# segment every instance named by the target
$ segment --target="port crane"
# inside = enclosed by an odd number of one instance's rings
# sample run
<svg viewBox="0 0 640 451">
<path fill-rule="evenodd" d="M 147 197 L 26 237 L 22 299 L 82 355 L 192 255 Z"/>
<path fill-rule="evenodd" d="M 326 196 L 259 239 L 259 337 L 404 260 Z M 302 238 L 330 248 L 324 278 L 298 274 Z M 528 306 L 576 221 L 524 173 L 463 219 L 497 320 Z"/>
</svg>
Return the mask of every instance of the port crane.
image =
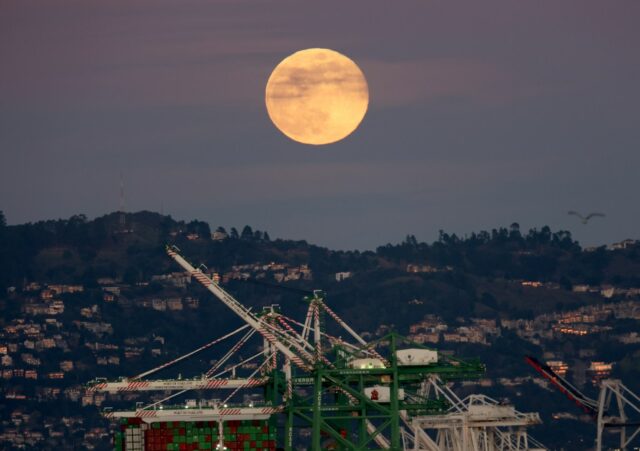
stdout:
<svg viewBox="0 0 640 451">
<path fill-rule="evenodd" d="M 562 393 L 586 413 L 590 415 L 596 424 L 597 431 L 595 443 L 596 451 L 604 451 L 605 431 L 616 433 L 619 439 L 619 450 L 627 451 L 633 443 L 640 443 L 640 397 L 627 387 L 618 379 L 606 379 L 600 382 L 600 391 L 597 399 L 590 398 L 570 383 L 567 379 L 562 377 L 546 364 L 531 356 L 525 356 L 525 361 L 530 365 Z"/>
<path fill-rule="evenodd" d="M 394 332 L 368 343 L 327 305 L 322 291 L 317 290 L 305 298 L 309 306 L 303 322 L 284 315 L 277 306 L 270 306 L 257 313 L 242 304 L 224 289 L 204 265 L 194 266 L 183 257 L 175 246 L 169 246 L 166 252 L 179 266 L 241 319 L 243 326 L 178 358 L 135 376 L 117 381 L 96 380 L 89 384 L 88 390 L 116 393 L 161 391 L 175 393 L 146 405 L 139 403 L 134 410 L 104 410 L 107 418 L 133 418 L 148 423 L 182 420 L 195 421 L 211 418 L 221 424 L 235 420 L 267 420 L 273 428 L 283 429 L 282 445 L 286 451 L 294 450 L 294 430 L 310 430 L 310 449 L 361 450 L 369 449 L 451 451 L 485 451 L 503 449 L 526 451 L 544 449 L 527 435 L 526 427 L 541 422 L 536 414 L 522 414 L 514 410 L 498 409 L 490 398 L 458 399 L 448 386 L 451 381 L 478 378 L 485 370 L 479 362 L 458 359 L 418 345 Z M 235 336 L 240 338 L 216 364 L 199 377 L 191 379 L 147 379 L 157 373 Z M 191 390 L 230 390 L 223 400 L 189 400 L 183 405 L 172 405 L 168 403 Z M 237 364 L 224 366 L 234 354 L 254 336 L 262 337 L 262 346 L 259 352 Z M 263 390 L 264 401 L 234 404 L 234 397 L 242 390 Z M 236 371 L 249 362 L 261 362 L 250 375 L 238 377 Z M 333 320 L 345 338 L 327 333 L 326 324 L 327 319 Z M 485 421 L 478 422 L 478 404 L 483 403 Z M 225 447 L 222 434 L 218 446 Z M 487 412 L 495 414 L 490 421 Z"/>
</svg>

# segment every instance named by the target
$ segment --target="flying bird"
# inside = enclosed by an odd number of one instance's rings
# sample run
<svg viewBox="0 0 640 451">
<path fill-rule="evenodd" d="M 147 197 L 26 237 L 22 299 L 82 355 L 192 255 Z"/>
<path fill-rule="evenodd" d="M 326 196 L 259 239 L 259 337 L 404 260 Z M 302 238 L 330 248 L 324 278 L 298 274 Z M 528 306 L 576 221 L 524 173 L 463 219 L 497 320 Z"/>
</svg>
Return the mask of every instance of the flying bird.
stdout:
<svg viewBox="0 0 640 451">
<path fill-rule="evenodd" d="M 581 220 L 582 224 L 587 224 L 591 218 L 596 217 L 605 217 L 605 214 L 601 213 L 596 213 L 596 212 L 588 214 L 587 216 L 584 216 L 577 212 L 573 211 L 569 211 L 568 214 L 571 215 L 577 216 Z"/>
</svg>

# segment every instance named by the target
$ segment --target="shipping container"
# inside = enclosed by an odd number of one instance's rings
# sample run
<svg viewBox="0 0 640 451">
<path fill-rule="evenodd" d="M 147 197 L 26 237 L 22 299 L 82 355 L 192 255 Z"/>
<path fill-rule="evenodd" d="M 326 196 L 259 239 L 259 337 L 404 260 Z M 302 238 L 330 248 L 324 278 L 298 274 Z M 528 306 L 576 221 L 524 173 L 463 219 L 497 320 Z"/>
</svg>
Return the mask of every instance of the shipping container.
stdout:
<svg viewBox="0 0 640 451">
<path fill-rule="evenodd" d="M 121 422 L 119 431 L 114 434 L 114 451 L 179 451 L 216 450 L 220 442 L 220 434 L 219 424 L 214 421 L 144 423 L 138 419 L 126 419 Z M 229 451 L 276 451 L 276 436 L 275 431 L 270 430 L 268 420 L 251 420 L 249 421 L 229 421 L 223 423 L 222 434 L 224 445 Z"/>
</svg>

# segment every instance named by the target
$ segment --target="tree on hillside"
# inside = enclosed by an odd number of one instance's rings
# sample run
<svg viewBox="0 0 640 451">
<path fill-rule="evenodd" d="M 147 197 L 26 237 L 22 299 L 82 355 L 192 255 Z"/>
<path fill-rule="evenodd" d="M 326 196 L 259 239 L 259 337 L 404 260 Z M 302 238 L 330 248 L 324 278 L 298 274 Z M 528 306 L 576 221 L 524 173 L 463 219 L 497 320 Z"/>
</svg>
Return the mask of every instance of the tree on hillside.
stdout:
<svg viewBox="0 0 640 451">
<path fill-rule="evenodd" d="M 189 233 L 193 233 L 197 234 L 201 238 L 207 239 L 210 238 L 211 234 L 209 225 L 206 222 L 194 220 L 187 225 L 187 229 Z"/>
<path fill-rule="evenodd" d="M 534 246 L 539 245 L 543 245 L 548 244 L 551 240 L 551 236 L 552 236 L 550 228 L 547 225 L 538 230 L 535 228 L 531 229 L 527 235 L 526 239 L 529 244 Z"/>
<path fill-rule="evenodd" d="M 254 239 L 254 234 L 252 229 L 249 225 L 245 225 L 240 236 L 241 239 L 250 241 Z"/>
<path fill-rule="evenodd" d="M 510 239 L 515 240 L 519 240 L 521 237 L 520 229 L 520 225 L 515 222 L 510 225 L 509 231 L 509 235 Z"/>
<path fill-rule="evenodd" d="M 418 242 L 415 236 L 413 235 L 407 235 L 405 239 L 405 244 L 410 245 L 408 246 L 416 247 L 418 246 Z"/>
</svg>

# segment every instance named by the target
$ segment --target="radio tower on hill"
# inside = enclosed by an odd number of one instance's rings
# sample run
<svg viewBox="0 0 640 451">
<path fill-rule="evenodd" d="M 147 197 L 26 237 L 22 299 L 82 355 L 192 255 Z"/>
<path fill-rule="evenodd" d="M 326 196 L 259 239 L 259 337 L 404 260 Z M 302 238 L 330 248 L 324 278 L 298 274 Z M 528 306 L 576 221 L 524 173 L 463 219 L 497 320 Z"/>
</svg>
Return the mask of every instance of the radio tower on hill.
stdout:
<svg viewBox="0 0 640 451">
<path fill-rule="evenodd" d="M 119 211 L 118 209 L 119 217 L 119 233 L 129 233 L 133 230 L 128 229 L 126 225 L 125 200 L 125 195 L 123 177 L 121 171 L 120 176 L 120 184 L 119 207 Z"/>
</svg>

